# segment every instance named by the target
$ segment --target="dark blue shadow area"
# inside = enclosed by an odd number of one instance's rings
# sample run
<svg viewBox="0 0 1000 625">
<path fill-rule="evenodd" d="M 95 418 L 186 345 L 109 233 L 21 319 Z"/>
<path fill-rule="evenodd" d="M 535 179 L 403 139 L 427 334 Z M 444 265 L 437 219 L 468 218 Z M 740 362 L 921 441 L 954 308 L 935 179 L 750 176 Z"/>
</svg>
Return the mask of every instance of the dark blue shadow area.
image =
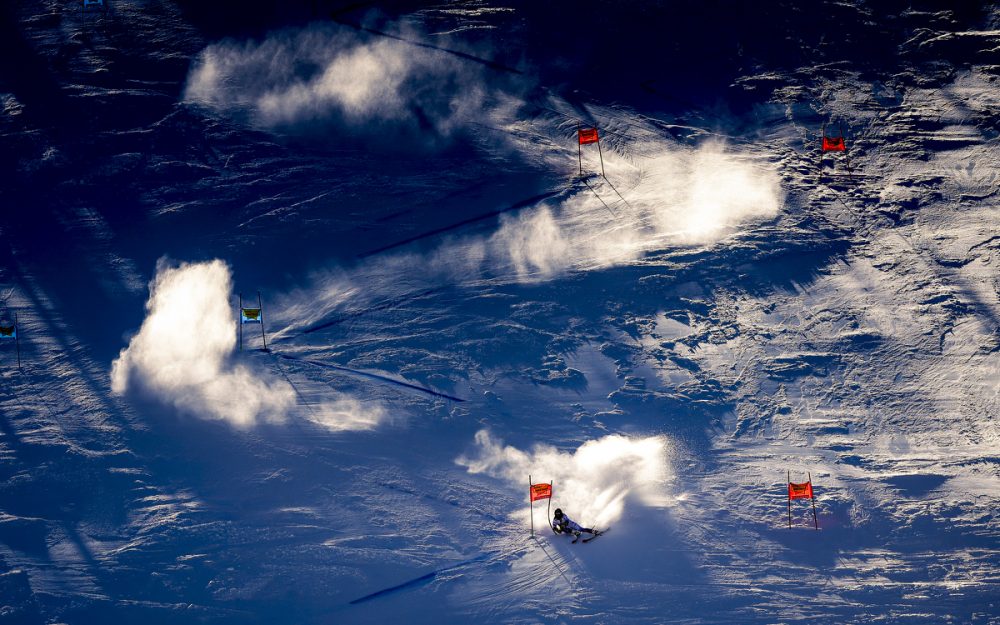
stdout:
<svg viewBox="0 0 1000 625">
<path fill-rule="evenodd" d="M 177 523 L 158 529 L 139 547 L 120 557 L 117 570 L 154 571 L 169 563 L 176 571 L 166 578 L 121 580 L 118 591 L 150 601 L 168 603 L 180 599 L 194 604 L 206 623 L 326 622 L 324 615 L 432 581 L 438 574 L 485 561 L 497 554 L 485 553 L 424 573 L 387 589 L 373 588 L 367 597 L 358 579 L 340 577 L 347 568 L 364 566 L 368 549 L 357 550 L 357 563 L 321 546 L 330 539 L 373 540 L 347 533 L 356 514 L 367 515 L 364 500 L 417 501 L 445 514 L 467 516 L 492 525 L 508 524 L 507 516 L 471 509 L 452 494 L 422 487 L 418 481 L 387 479 L 382 483 L 367 483 L 368 474 L 392 476 L 420 463 L 415 459 L 432 452 L 427 442 L 451 430 L 434 426 L 423 432 L 404 430 L 363 433 L 328 434 L 320 428 L 294 421 L 241 431 L 222 423 L 182 414 L 136 397 L 136 408 L 146 415 L 152 429 L 134 436 L 131 446 L 167 492 L 188 492 L 194 505 Z M 227 592 L 219 592 L 219 583 L 257 585 L 258 575 L 268 579 L 249 596 L 234 601 Z M 180 557 L 202 553 L 202 557 L 183 567 L 177 565 Z M 414 565 L 398 565 L 399 575 L 404 578 Z M 400 535 L 401 545 L 421 540 Z M 264 569 L 284 571 L 273 579 Z M 378 436 L 379 446 L 371 446 L 372 436 Z M 378 450 L 395 449 L 391 457 Z M 153 610 L 150 618 L 162 617 Z M 309 515 L 298 510 L 315 510 Z"/>
<path fill-rule="evenodd" d="M 355 605 L 370 601 L 402 591 L 418 587 L 435 579 L 439 574 L 457 569 L 463 567 L 488 560 L 493 554 L 485 553 L 474 558 L 451 565 L 437 569 L 428 573 L 394 586 L 382 589 L 350 601 L 350 605 Z"/>
<path fill-rule="evenodd" d="M 536 74 L 541 84 L 571 101 L 584 104 L 590 99 L 626 101 L 637 110 L 709 115 L 719 123 L 731 123 L 725 117 L 742 116 L 770 94 L 767 82 L 745 88 L 734 84 L 735 79 L 759 68 L 788 73 L 809 65 L 826 65 L 834 74 L 845 66 L 861 72 L 864 79 L 887 78 L 899 72 L 898 49 L 932 15 L 948 11 L 948 29 L 978 28 L 987 14 L 982 3 L 969 0 L 956 3 L 939 0 L 916 2 L 897 0 L 861 7 L 831 0 L 804 5 L 789 0 L 749 3 L 684 0 L 634 3 L 578 2 L 522 3 L 515 12 L 497 14 L 489 21 L 493 29 L 468 32 L 467 39 L 489 51 L 486 64 L 501 72 L 511 68 Z M 419 21 L 430 31 L 450 32 L 448 16 L 421 2 L 359 3 L 333 9 L 331 18 L 376 34 L 392 23 L 419 15 Z M 977 53 L 957 39 L 952 43 L 956 58 L 972 58 Z M 917 53 L 911 60 L 932 61 L 931 54 Z M 442 48 L 448 37 L 429 37 L 428 41 L 442 40 Z"/>
<path fill-rule="evenodd" d="M 809 65 L 842 64 L 862 72 L 863 77 L 884 76 L 899 70 L 895 60 L 899 46 L 919 24 L 920 16 L 905 13 L 916 8 L 913 2 L 897 0 L 860 8 L 830 0 L 803 5 L 792 1 L 743 3 L 685 0 L 665 2 L 619 3 L 612 6 L 602 2 L 534 3 L 524 9 L 528 16 L 523 22 L 528 58 L 538 58 L 544 48 L 548 63 L 539 70 L 543 84 L 562 84 L 601 99 L 621 99 L 640 109 L 648 106 L 678 112 L 720 107 L 740 116 L 769 95 L 733 86 L 735 78 L 761 68 L 786 73 Z M 981 23 L 985 15 L 983 4 L 971 1 L 956 3 L 938 1 L 916 3 L 926 10 L 953 10 L 956 22 L 972 26 Z"/>
<path fill-rule="evenodd" d="M 898 489 L 904 497 L 921 497 L 940 486 L 949 479 L 948 476 L 933 474 L 910 474 L 908 475 L 898 475 L 885 478 L 885 481 Z"/>
</svg>

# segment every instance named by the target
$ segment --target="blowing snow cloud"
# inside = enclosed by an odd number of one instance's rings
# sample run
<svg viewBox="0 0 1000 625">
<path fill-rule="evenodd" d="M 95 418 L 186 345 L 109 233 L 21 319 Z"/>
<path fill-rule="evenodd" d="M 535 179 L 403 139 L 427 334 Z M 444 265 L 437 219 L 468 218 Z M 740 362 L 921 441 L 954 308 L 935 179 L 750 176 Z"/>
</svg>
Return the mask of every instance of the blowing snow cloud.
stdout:
<svg viewBox="0 0 1000 625">
<path fill-rule="evenodd" d="M 277 32 L 258 42 L 226 41 L 208 46 L 198 57 L 188 77 L 184 100 L 225 112 L 243 111 L 259 127 L 290 129 L 298 124 L 315 133 L 317 122 L 336 122 L 357 131 L 370 127 L 373 132 L 381 132 L 389 124 L 397 134 L 402 126 L 417 130 L 431 130 L 438 135 L 448 135 L 460 126 L 459 120 L 484 107 L 485 94 L 478 68 L 436 51 L 419 47 L 396 39 L 366 37 L 328 27 L 314 26 L 303 29 Z"/>
<path fill-rule="evenodd" d="M 222 420 L 240 428 L 247 428 L 260 421 L 279 422 L 285 420 L 296 405 L 296 392 L 288 382 L 233 361 L 237 328 L 231 304 L 231 279 L 229 267 L 220 260 L 171 266 L 161 260 L 151 285 L 146 317 L 137 333 L 112 365 L 111 379 L 113 392 L 120 394 L 135 390 L 144 393 L 183 412 L 203 418 Z M 331 430 L 368 429 L 381 422 L 382 408 L 364 409 L 358 401 L 336 395 L 329 402 L 316 406 L 308 418 Z"/>
<path fill-rule="evenodd" d="M 670 446 L 666 438 L 661 436 L 638 438 L 614 435 L 586 442 L 573 452 L 564 452 L 548 445 L 538 445 L 528 452 L 506 445 L 484 430 L 476 433 L 477 454 L 473 457 L 463 456 L 456 461 L 471 473 L 481 473 L 507 480 L 513 489 L 526 493 L 526 478 L 530 474 L 540 481 L 555 481 L 556 501 L 582 523 L 605 527 L 621 517 L 628 501 L 650 506 L 664 505 L 666 483 L 671 475 L 668 465 Z"/>
<path fill-rule="evenodd" d="M 597 269 L 635 261 L 648 252 L 670 246 L 715 243 L 747 222 L 772 218 L 778 214 L 783 204 L 783 194 L 776 172 L 756 165 L 718 143 L 707 143 L 695 149 L 679 147 L 647 146 L 650 151 L 659 147 L 660 155 L 643 160 L 640 169 L 612 156 L 608 158 L 609 177 L 618 181 L 625 197 L 621 198 L 606 184 L 594 181 L 595 190 L 585 189 L 562 202 L 555 210 L 544 205 L 515 217 L 506 217 L 487 245 L 490 257 L 524 280 L 547 279 L 566 271 Z"/>
</svg>

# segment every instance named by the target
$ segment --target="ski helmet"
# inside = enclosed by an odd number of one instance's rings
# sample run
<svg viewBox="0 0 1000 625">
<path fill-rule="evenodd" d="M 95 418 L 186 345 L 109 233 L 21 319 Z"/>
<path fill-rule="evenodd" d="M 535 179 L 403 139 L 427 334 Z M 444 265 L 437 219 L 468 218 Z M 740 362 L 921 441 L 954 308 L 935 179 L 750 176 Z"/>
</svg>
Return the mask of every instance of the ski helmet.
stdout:
<svg viewBox="0 0 1000 625">
<path fill-rule="evenodd" d="M 561 517 L 563 514 L 560 508 L 557 508 L 554 512 L 554 517 L 557 518 Z"/>
</svg>

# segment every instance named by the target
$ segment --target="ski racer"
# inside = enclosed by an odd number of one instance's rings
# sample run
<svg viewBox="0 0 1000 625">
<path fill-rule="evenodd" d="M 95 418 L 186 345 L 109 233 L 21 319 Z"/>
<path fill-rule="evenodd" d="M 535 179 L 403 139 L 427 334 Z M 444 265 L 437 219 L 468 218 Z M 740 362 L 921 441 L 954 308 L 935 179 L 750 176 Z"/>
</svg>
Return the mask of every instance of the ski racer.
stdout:
<svg viewBox="0 0 1000 625">
<path fill-rule="evenodd" d="M 561 509 L 557 508 L 554 513 L 554 518 L 552 522 L 553 530 L 558 534 L 572 534 L 577 538 L 582 533 L 598 534 L 591 528 L 585 528 L 576 523 L 563 513 Z"/>
</svg>

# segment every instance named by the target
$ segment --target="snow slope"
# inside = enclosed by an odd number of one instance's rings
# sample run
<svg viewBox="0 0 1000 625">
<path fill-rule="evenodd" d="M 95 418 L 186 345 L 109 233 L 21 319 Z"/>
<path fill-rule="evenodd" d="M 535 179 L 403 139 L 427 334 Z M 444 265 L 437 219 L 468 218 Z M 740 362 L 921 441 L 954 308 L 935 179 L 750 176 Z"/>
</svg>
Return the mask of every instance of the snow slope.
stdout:
<svg viewBox="0 0 1000 625">
<path fill-rule="evenodd" d="M 987 3 L 770 2 L 723 12 L 700 3 L 385 4 L 275 3 L 111 2 L 107 14 L 81 13 L 76 3 L 48 1 L 0 8 L 0 256 L 0 314 L 18 314 L 22 369 L 9 342 L 0 345 L 0 622 L 597 623 L 1000 623 L 997 416 L 1000 405 L 1000 211 L 997 204 L 1000 13 Z M 556 484 L 554 502 L 582 523 L 615 528 L 597 541 L 576 545 L 547 531 L 543 501 L 528 537 L 527 475 Z M 262 293 L 269 352 L 250 324 L 237 350 L 236 295 L 253 302 Z M 789 529 L 785 481 L 814 481 L 819 532 L 807 502 L 795 501 Z M 851 160 L 818 152 L 822 124 L 845 128 Z M 605 178 L 592 145 L 575 155 L 577 126 L 599 127 Z"/>
</svg>

